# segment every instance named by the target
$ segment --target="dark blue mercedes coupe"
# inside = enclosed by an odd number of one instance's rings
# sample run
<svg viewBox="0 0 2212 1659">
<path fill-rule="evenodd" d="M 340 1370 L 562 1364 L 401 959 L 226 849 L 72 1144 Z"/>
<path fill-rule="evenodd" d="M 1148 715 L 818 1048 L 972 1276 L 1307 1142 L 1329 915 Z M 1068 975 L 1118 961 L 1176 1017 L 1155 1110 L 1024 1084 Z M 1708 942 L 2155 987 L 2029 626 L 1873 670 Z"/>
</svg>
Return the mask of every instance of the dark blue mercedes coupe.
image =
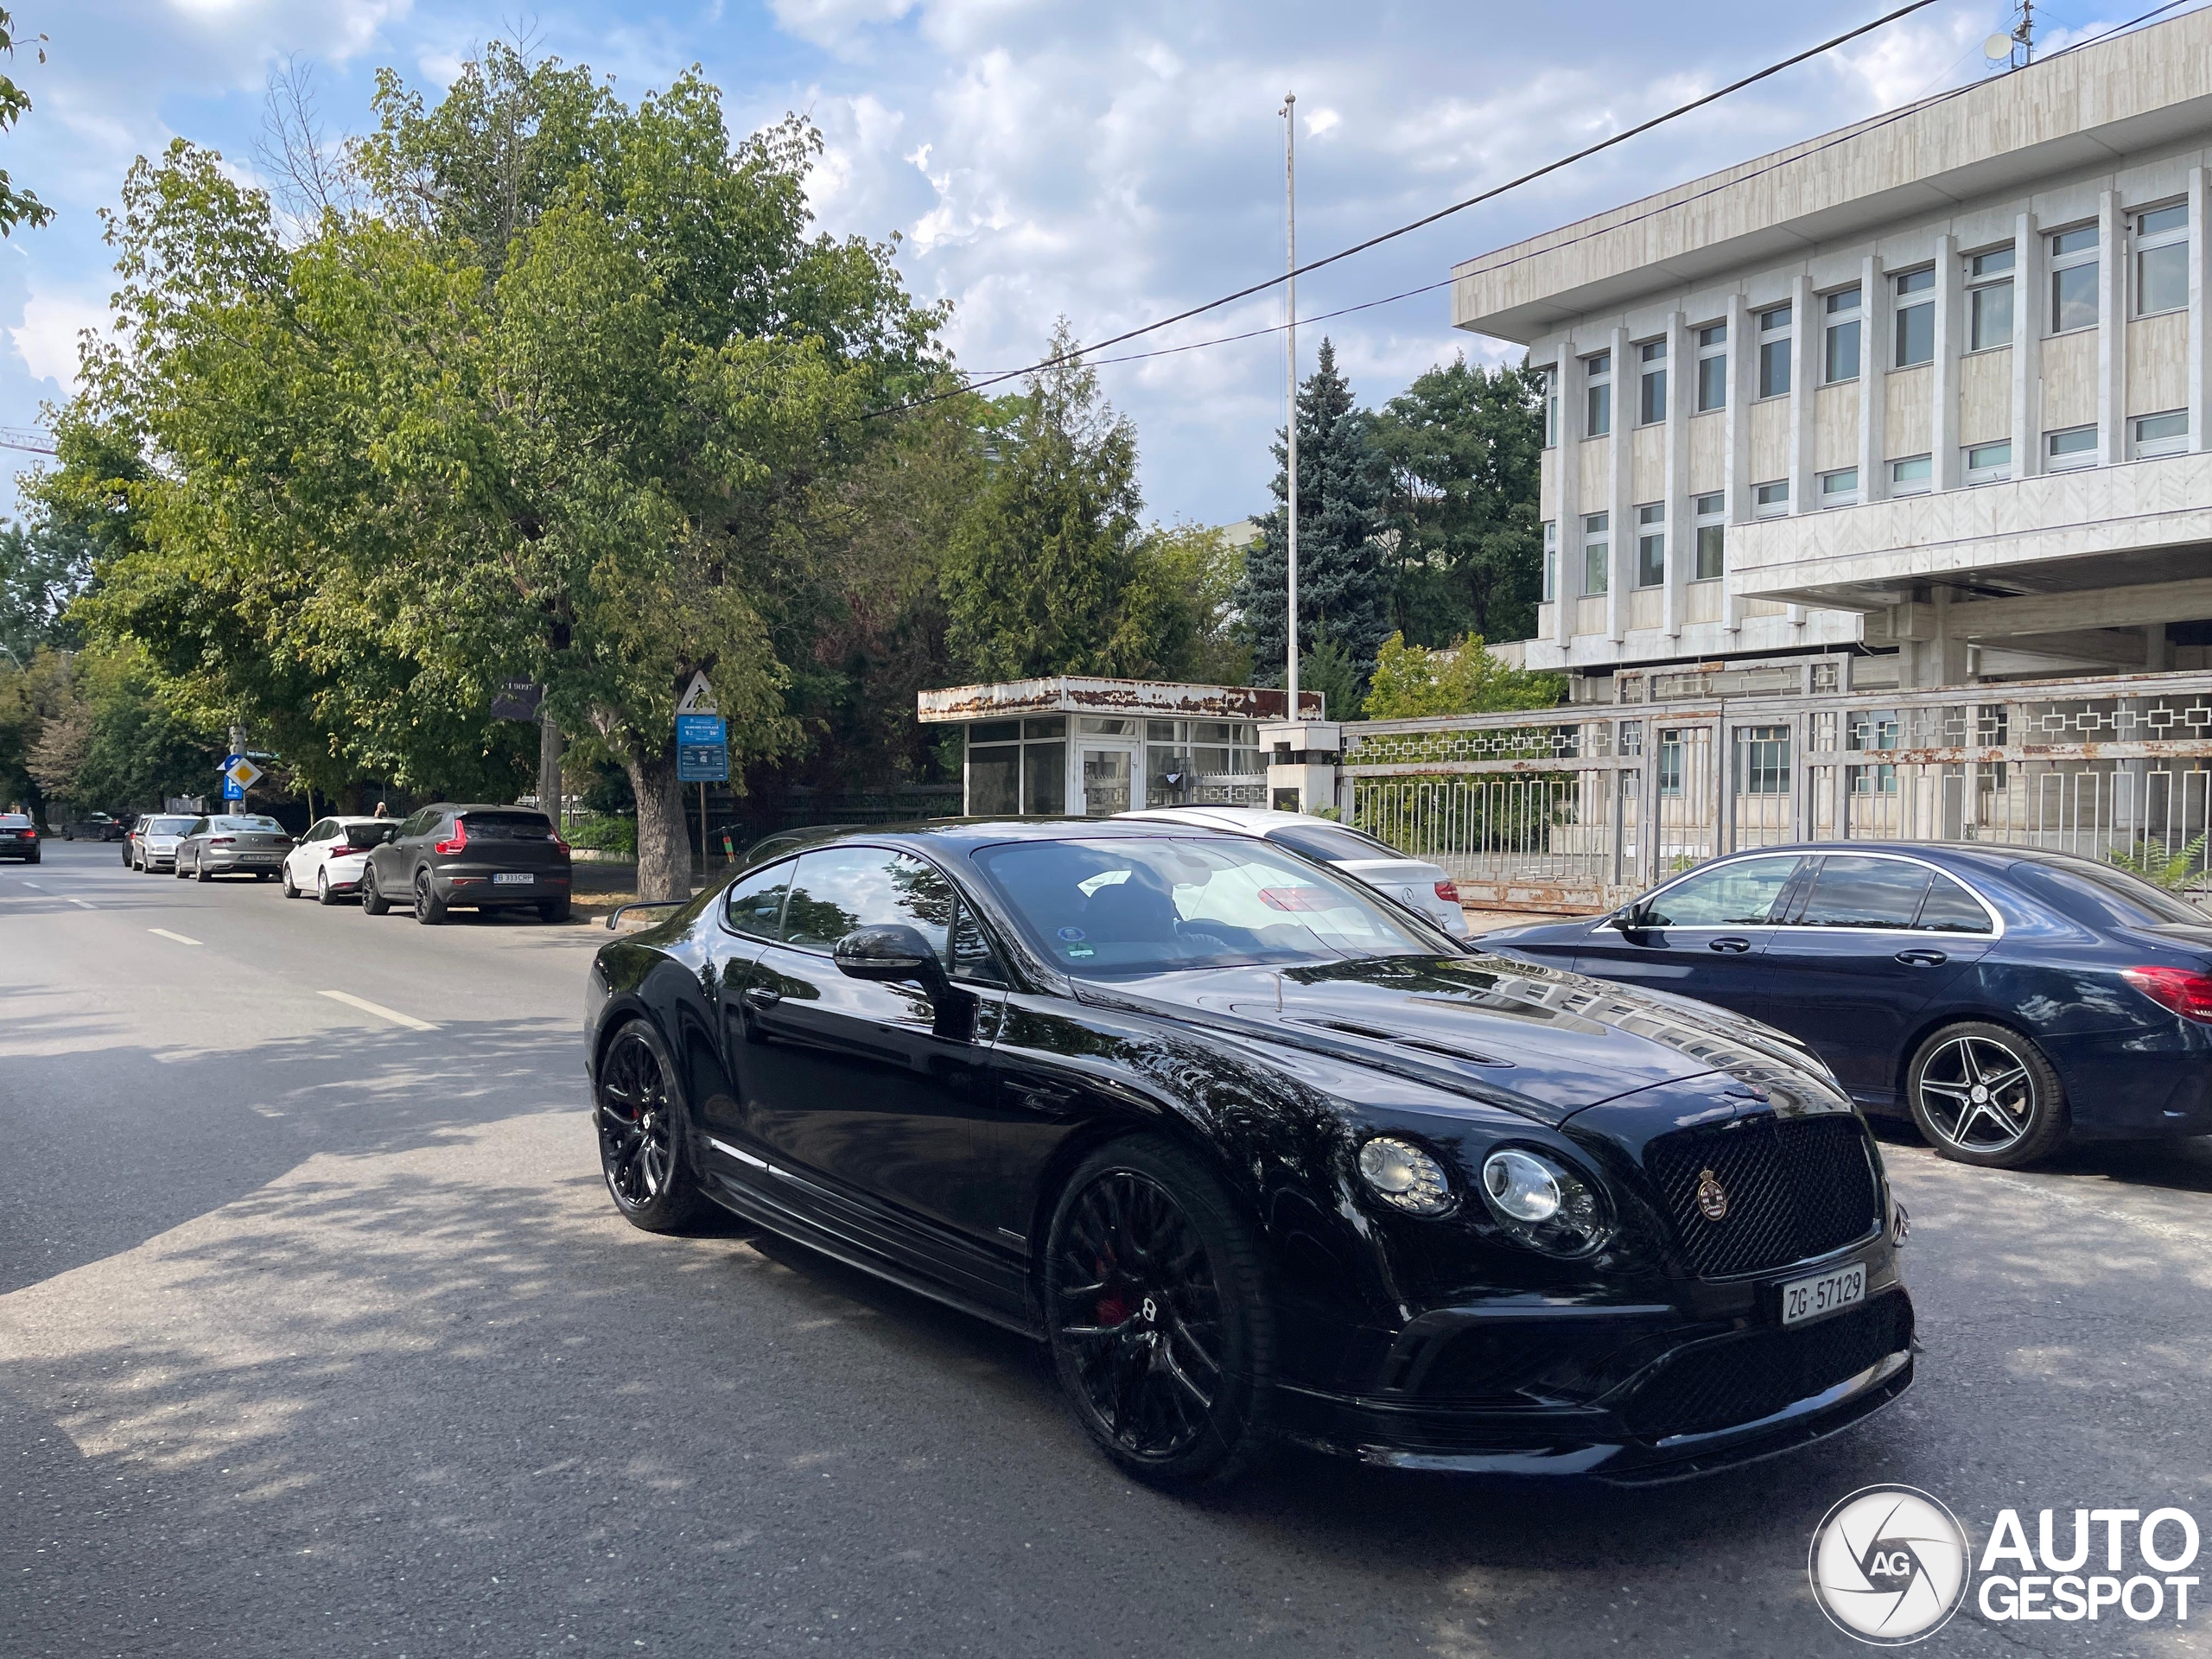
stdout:
<svg viewBox="0 0 2212 1659">
<path fill-rule="evenodd" d="M 2070 1138 L 2145 1138 L 2212 1134 L 2212 918 L 2188 901 L 2108 864 L 2057 853 L 2005 846 L 1850 842 L 1751 850 L 1707 862 L 1602 918 L 1503 930 L 1483 936 L 1482 948 L 1715 1004 L 1783 1029 L 1815 1050 L 1861 1107 L 1877 1114 L 1907 1115 L 1941 1154 L 1971 1164 L 2016 1167 L 2049 1155 Z"/>
</svg>

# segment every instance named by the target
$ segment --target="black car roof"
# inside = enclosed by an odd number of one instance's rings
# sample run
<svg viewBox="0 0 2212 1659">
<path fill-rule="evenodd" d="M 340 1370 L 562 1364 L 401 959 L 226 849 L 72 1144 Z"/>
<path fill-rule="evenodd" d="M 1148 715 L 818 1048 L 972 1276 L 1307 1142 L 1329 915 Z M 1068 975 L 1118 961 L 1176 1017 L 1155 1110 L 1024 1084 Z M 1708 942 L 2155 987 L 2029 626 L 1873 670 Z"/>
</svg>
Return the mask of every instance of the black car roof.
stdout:
<svg viewBox="0 0 2212 1659">
<path fill-rule="evenodd" d="M 2108 868 L 2094 858 L 2055 849 L 1996 842 L 1923 842 L 1897 841 L 1853 840 L 1778 844 L 1765 847 L 1740 849 L 1728 857 L 1745 857 L 1763 855 L 1789 855 L 1887 853 L 1916 857 L 1935 864 L 1996 872 L 2023 861 L 2057 866 Z"/>
</svg>

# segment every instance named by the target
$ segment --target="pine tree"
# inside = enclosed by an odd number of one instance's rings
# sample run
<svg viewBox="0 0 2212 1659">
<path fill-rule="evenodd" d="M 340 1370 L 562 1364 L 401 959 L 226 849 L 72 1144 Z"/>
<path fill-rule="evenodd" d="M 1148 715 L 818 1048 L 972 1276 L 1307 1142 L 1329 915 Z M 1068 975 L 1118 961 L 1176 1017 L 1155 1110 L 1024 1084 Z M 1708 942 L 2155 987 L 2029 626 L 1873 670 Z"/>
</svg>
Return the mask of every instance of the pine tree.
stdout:
<svg viewBox="0 0 2212 1659">
<path fill-rule="evenodd" d="M 1315 369 L 1299 392 L 1299 613 L 1301 652 L 1311 652 L 1326 640 L 1340 649 L 1363 684 L 1382 641 L 1392 631 L 1390 582 L 1374 538 L 1383 525 L 1388 491 L 1388 467 L 1373 444 L 1374 416 L 1354 404 L 1351 386 L 1338 370 L 1332 342 L 1324 338 Z M 1287 579 L 1287 444 L 1273 446 L 1278 467 L 1272 487 L 1278 505 L 1262 523 L 1262 534 L 1248 550 L 1245 575 L 1237 594 L 1260 683 L 1281 684 L 1284 674 Z"/>
</svg>

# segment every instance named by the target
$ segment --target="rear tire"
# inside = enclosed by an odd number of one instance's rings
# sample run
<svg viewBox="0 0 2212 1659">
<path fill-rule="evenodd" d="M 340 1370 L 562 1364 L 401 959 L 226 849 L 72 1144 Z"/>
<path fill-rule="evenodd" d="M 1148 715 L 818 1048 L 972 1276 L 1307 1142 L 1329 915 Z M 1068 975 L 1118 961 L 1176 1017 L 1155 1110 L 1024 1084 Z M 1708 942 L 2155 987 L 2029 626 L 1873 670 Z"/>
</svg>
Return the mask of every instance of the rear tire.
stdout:
<svg viewBox="0 0 2212 1659">
<path fill-rule="evenodd" d="M 210 874 L 200 861 L 195 860 L 193 874 L 195 880 L 201 883 L 208 882 L 212 878 Z"/>
<path fill-rule="evenodd" d="M 571 908 L 569 899 L 563 899 L 541 904 L 537 907 L 537 914 L 542 921 L 550 924 L 567 923 L 570 918 Z"/>
<path fill-rule="evenodd" d="M 1907 1073 L 1907 1097 L 1914 1123 L 1940 1156 L 1980 1166 L 2016 1168 L 2032 1164 L 2056 1152 L 2068 1138 L 2071 1121 L 2063 1086 L 2049 1062 L 2031 1041 L 2006 1027 L 1986 1022 L 1963 1022 L 1942 1028 L 1929 1037 L 1915 1055 Z"/>
<path fill-rule="evenodd" d="M 440 925 L 448 919 L 448 906 L 437 899 L 429 871 L 425 868 L 416 872 L 412 890 L 414 918 L 420 925 Z"/>
<path fill-rule="evenodd" d="M 606 1185 L 621 1216 L 641 1230 L 664 1234 L 679 1231 L 696 1217 L 706 1203 L 690 1156 L 687 1116 L 675 1084 L 675 1071 L 657 1031 L 644 1018 L 633 1018 L 620 1027 L 602 1054 L 594 1086 L 594 1120 Z"/>
<path fill-rule="evenodd" d="M 333 891 L 329 883 L 327 870 L 318 870 L 316 880 L 315 897 L 317 903 L 325 906 L 334 906 L 337 901 L 337 896 Z"/>
<path fill-rule="evenodd" d="M 365 869 L 361 884 L 362 909 L 365 914 L 371 916 L 381 916 L 386 914 L 391 907 L 388 900 L 383 897 L 377 884 L 373 865 Z"/>
<path fill-rule="evenodd" d="M 1128 1473 L 1152 1484 L 1179 1488 L 1234 1478 L 1262 1460 L 1272 1447 L 1277 1338 L 1265 1260 L 1256 1236 L 1217 1177 L 1192 1155 L 1166 1141 L 1140 1136 L 1103 1147 L 1079 1165 L 1055 1205 L 1043 1267 L 1047 1334 L 1057 1371 L 1077 1419 L 1104 1455 Z"/>
</svg>

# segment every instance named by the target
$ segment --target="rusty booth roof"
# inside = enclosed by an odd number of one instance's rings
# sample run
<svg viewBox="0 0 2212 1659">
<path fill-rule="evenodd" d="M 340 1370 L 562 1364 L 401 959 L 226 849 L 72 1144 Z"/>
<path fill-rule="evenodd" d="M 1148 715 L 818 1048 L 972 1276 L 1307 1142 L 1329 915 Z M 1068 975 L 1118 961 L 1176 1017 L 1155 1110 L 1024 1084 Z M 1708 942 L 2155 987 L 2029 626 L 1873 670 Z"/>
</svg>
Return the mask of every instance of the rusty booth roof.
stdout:
<svg viewBox="0 0 2212 1659">
<path fill-rule="evenodd" d="M 918 695 L 918 719 L 924 723 L 966 722 L 1027 715 L 1071 713 L 1242 720 L 1281 720 L 1287 715 L 1287 693 L 1281 688 L 1236 687 L 1130 679 L 1061 676 L 920 691 Z M 1300 711 L 1311 719 L 1321 718 L 1323 701 L 1320 693 L 1300 691 Z"/>
</svg>

